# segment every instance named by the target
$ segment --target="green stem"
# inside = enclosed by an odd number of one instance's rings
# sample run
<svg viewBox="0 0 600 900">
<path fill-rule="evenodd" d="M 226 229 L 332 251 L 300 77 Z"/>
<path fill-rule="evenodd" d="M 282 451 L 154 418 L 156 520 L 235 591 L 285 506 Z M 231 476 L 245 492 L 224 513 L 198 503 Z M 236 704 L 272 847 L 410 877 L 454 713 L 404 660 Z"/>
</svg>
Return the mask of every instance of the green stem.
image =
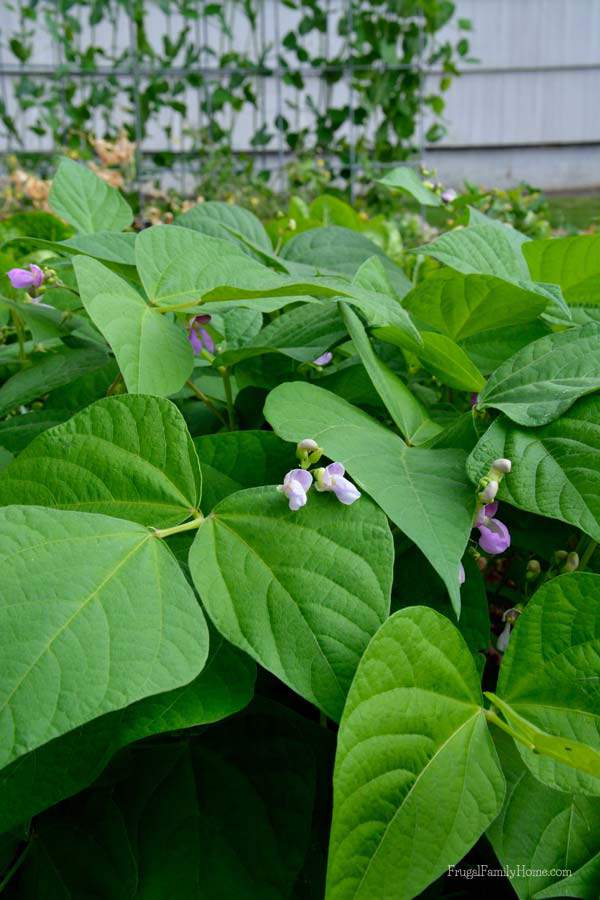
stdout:
<svg viewBox="0 0 600 900">
<path fill-rule="evenodd" d="M 198 516 L 193 519 L 182 524 L 168 528 L 162 529 L 154 529 L 154 536 L 163 539 L 171 535 L 192 530 L 199 528 L 204 520 L 202 513 L 198 512 Z"/>
<path fill-rule="evenodd" d="M 578 567 L 580 571 L 584 569 L 590 561 L 598 545 L 596 541 L 590 539 L 588 544 L 586 548 L 581 557 L 579 567 Z"/>
<path fill-rule="evenodd" d="M 201 400 L 212 413 L 225 425 L 227 424 L 227 420 L 220 411 L 206 394 L 198 388 L 192 380 L 188 379 L 185 383 L 193 392 L 197 398 Z"/>
<path fill-rule="evenodd" d="M 219 367 L 219 371 L 223 379 L 228 413 L 228 422 L 229 430 L 231 431 L 235 430 L 235 413 L 234 408 L 230 374 L 229 368 L 225 367 Z"/>
<path fill-rule="evenodd" d="M 13 877 L 25 860 L 31 847 L 31 841 L 29 841 L 26 846 L 6 873 L 0 883 L 0 894 L 5 889 Z"/>
<path fill-rule="evenodd" d="M 121 387 L 124 383 L 123 375 L 119 372 L 115 378 L 111 383 L 108 388 L 106 392 L 106 396 L 112 396 L 121 393 Z"/>
<path fill-rule="evenodd" d="M 25 334 L 23 322 L 21 318 L 15 310 L 11 310 L 11 315 L 18 341 L 19 347 L 19 360 L 23 366 L 27 361 L 27 356 L 25 348 Z"/>
<path fill-rule="evenodd" d="M 490 723 L 492 723 L 510 735 L 516 740 L 528 747 L 529 750 L 534 750 L 535 746 L 528 741 L 520 734 L 513 729 L 505 722 L 491 709 L 486 709 L 484 712 L 486 720 Z"/>
</svg>

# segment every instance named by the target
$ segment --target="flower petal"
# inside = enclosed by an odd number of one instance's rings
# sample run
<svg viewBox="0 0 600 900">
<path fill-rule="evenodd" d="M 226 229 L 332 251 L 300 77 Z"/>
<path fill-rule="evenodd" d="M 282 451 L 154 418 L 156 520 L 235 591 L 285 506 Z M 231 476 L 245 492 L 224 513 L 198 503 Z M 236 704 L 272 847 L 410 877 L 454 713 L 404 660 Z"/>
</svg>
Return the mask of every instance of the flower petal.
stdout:
<svg viewBox="0 0 600 900">
<path fill-rule="evenodd" d="M 294 476 L 294 480 L 300 483 L 304 491 L 308 491 L 311 486 L 313 481 L 313 477 L 311 473 L 304 469 L 293 469 Z"/>
<path fill-rule="evenodd" d="M 333 491 L 340 502 L 346 505 L 350 505 L 361 497 L 360 491 L 347 479 L 341 476 L 336 476 L 333 485 Z"/>
<path fill-rule="evenodd" d="M 35 285 L 35 276 L 28 270 L 21 268 L 14 268 L 6 272 L 13 288 L 18 289 L 25 289 Z"/>
<path fill-rule="evenodd" d="M 511 541 L 510 534 L 506 525 L 497 519 L 489 519 L 485 524 L 478 526 L 480 531 L 479 546 L 487 552 L 493 555 L 505 552 L 510 545 Z"/>
</svg>

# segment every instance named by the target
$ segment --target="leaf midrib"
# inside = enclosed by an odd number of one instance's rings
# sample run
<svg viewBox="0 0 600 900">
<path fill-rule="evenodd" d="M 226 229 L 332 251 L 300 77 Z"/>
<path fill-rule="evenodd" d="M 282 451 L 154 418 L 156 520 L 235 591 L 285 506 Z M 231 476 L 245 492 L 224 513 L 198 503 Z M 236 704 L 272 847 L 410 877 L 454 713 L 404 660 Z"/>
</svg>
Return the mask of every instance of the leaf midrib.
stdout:
<svg viewBox="0 0 600 900">
<path fill-rule="evenodd" d="M 375 859 L 382 847 L 389 831 L 397 817 L 400 815 L 413 792 L 419 784 L 422 778 L 439 755 L 457 736 L 468 724 L 475 721 L 476 717 L 483 714 L 482 707 L 477 707 L 473 715 L 468 718 L 454 731 L 449 736 L 437 749 L 433 755 L 417 776 L 413 784 L 403 799 L 402 802 L 390 819 L 379 840 L 376 847 L 371 856 L 359 883 L 354 892 L 354 897 L 358 897 L 364 882 Z"/>
</svg>

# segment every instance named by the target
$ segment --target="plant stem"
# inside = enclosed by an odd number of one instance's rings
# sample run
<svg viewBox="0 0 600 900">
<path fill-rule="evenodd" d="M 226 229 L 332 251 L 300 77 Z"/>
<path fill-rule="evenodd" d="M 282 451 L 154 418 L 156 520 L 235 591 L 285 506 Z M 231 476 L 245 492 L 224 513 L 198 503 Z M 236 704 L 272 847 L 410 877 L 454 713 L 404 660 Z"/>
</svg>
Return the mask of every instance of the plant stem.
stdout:
<svg viewBox="0 0 600 900">
<path fill-rule="evenodd" d="M 501 719 L 491 708 L 484 710 L 485 717 L 488 722 L 492 723 L 513 737 L 514 740 L 518 741 L 526 746 L 531 750 L 535 749 L 534 745 L 533 745 Z"/>
<path fill-rule="evenodd" d="M 212 413 L 225 425 L 227 424 L 227 420 L 207 395 L 197 387 L 191 379 L 188 379 L 185 384 L 190 388 L 197 398 L 201 400 Z"/>
<path fill-rule="evenodd" d="M 219 367 L 219 371 L 223 379 L 228 413 L 228 422 L 229 430 L 231 431 L 235 430 L 235 415 L 230 375 L 230 370 L 226 367 Z"/>
<path fill-rule="evenodd" d="M 594 553 L 598 546 L 596 541 L 590 539 L 588 544 L 580 559 L 579 570 L 583 570 L 587 565 L 590 561 Z"/>
<path fill-rule="evenodd" d="M 106 392 L 106 396 L 110 396 L 121 393 L 121 387 L 124 383 L 123 375 L 119 372 L 115 378 L 111 383 L 108 388 Z"/>
<path fill-rule="evenodd" d="M 171 535 L 196 529 L 201 525 L 204 520 L 202 513 L 198 512 L 198 515 L 193 519 L 179 525 L 163 529 L 154 529 L 154 536 L 163 539 Z"/>
<path fill-rule="evenodd" d="M 13 322 L 19 345 L 19 360 L 23 366 L 27 361 L 27 356 L 25 348 L 25 334 L 22 319 L 15 310 L 11 310 L 11 315 Z"/>
<path fill-rule="evenodd" d="M 31 847 L 31 841 L 29 841 L 26 846 L 5 874 L 0 883 L 0 894 L 4 889 L 9 883 L 26 858 Z"/>
</svg>

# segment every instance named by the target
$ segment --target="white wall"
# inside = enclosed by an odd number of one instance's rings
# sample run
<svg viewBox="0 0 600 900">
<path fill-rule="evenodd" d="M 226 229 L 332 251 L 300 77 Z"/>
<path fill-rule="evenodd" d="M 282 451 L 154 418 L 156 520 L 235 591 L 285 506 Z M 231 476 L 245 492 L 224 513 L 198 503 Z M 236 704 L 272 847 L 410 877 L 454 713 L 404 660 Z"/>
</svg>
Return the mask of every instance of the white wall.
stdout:
<svg viewBox="0 0 600 900">
<path fill-rule="evenodd" d="M 448 183 L 460 184 L 464 177 L 486 184 L 509 185 L 525 179 L 545 189 L 584 188 L 600 184 L 600 0 L 457 0 L 457 16 L 473 20 L 472 55 L 480 61 L 462 66 L 466 74 L 456 79 L 447 96 L 448 136 L 426 152 L 426 161 L 435 166 Z M 275 115 L 278 98 L 276 85 L 270 80 L 265 84 L 259 113 L 248 109 L 236 122 L 235 147 L 246 148 L 251 134 L 261 121 L 263 108 L 269 122 Z M 281 36 L 294 25 L 298 15 L 279 0 L 264 0 L 264 31 L 267 42 L 273 41 L 277 27 Z M 164 125 L 174 126 L 172 149 L 190 147 L 179 117 L 165 110 L 145 143 L 148 149 L 165 147 Z M 123 15 L 113 31 L 108 25 L 96 30 L 94 41 L 125 48 L 129 40 L 127 22 Z M 176 16 L 170 20 L 154 5 L 146 29 L 155 44 L 169 28 L 175 33 L 179 25 Z M 33 63 L 52 67 L 58 63 L 48 34 L 38 28 Z M 235 49 L 246 50 L 251 37 L 242 19 L 232 21 Z M 1 2 L 0 43 L 6 45 L 16 15 Z M 193 128 L 201 124 L 197 93 L 189 88 L 186 98 L 190 109 L 187 125 Z M 209 25 L 206 33 L 200 23 L 195 34 L 217 48 L 219 35 L 216 25 Z M 112 122 L 119 122 L 130 115 L 124 95 L 116 102 Z M 285 105 L 295 92 L 283 86 L 282 99 L 285 114 L 299 125 L 303 113 L 293 114 Z M 347 85 L 337 85 L 331 102 L 339 104 L 347 101 Z M 32 138 L 27 141 L 28 149 L 49 149 L 49 140 Z M 328 99 L 315 78 L 313 95 L 325 104 Z M 15 60 L 0 46 L 0 66 Z M 339 39 L 331 32 L 328 37 L 330 51 Z M 33 116 L 29 112 L 21 122 L 22 130 Z M 91 33 L 84 27 L 82 39 L 85 43 Z M 10 143 L 0 138 L 0 151 Z"/>
<path fill-rule="evenodd" d="M 457 0 L 458 15 L 473 20 L 472 55 L 479 60 L 475 65 L 464 65 L 465 73 L 449 90 L 447 106 L 448 134 L 438 149 L 431 151 L 427 157 L 447 179 L 460 182 L 466 172 L 473 180 L 507 186 L 523 178 L 547 189 L 578 188 L 600 185 L 600 0 Z"/>
</svg>

